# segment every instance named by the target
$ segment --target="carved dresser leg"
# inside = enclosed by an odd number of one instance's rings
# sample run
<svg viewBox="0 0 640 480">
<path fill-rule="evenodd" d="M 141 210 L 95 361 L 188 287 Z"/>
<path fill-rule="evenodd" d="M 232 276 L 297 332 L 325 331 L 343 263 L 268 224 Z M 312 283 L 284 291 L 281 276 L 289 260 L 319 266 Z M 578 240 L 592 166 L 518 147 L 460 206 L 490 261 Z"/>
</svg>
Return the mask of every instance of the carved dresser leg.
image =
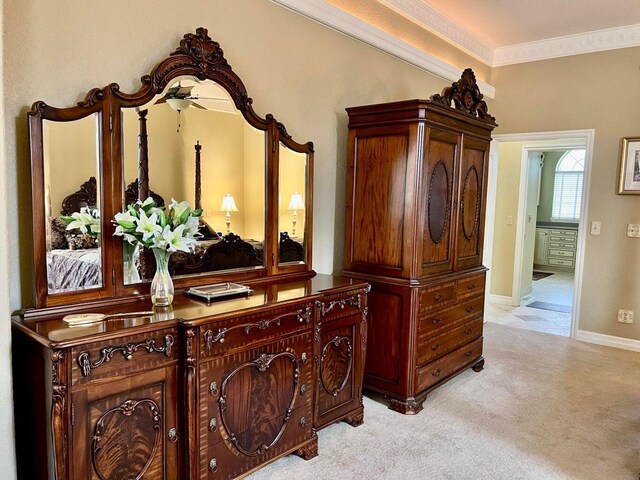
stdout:
<svg viewBox="0 0 640 480">
<path fill-rule="evenodd" d="M 482 371 L 484 367 L 485 361 L 485 360 L 482 356 L 472 367 L 473 371 L 478 372 Z"/>
<path fill-rule="evenodd" d="M 420 412 L 423 408 L 423 403 L 426 398 L 426 396 L 419 399 L 411 398 L 406 399 L 405 401 L 393 398 L 388 398 L 390 403 L 388 409 L 407 415 L 414 415 Z"/>
<path fill-rule="evenodd" d="M 305 460 L 310 460 L 318 455 L 318 440 L 317 436 L 314 431 L 312 440 L 306 444 L 302 447 L 295 451 L 295 454 Z"/>
<path fill-rule="evenodd" d="M 359 410 L 353 413 L 345 418 L 344 421 L 353 427 L 357 427 L 363 424 L 364 420 L 364 409 L 362 406 Z"/>
</svg>

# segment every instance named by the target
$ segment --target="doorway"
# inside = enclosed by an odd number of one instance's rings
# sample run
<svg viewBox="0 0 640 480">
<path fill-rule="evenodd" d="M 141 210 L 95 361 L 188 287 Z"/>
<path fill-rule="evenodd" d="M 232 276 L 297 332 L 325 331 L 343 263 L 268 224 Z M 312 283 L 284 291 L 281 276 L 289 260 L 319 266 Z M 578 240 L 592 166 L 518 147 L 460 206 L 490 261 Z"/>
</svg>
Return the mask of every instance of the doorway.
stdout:
<svg viewBox="0 0 640 480">
<path fill-rule="evenodd" d="M 492 143 L 487 192 L 487 216 L 484 253 L 485 265 L 490 269 L 487 277 L 486 320 L 575 338 L 578 327 L 584 245 L 587 232 L 588 190 L 594 130 L 521 134 L 496 135 Z"/>
</svg>

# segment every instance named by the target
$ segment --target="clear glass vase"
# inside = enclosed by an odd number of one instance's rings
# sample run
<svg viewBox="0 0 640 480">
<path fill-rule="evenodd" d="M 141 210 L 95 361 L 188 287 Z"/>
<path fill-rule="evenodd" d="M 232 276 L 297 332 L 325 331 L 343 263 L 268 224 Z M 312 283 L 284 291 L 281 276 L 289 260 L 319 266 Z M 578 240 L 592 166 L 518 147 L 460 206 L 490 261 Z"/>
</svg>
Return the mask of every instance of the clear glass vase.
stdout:
<svg viewBox="0 0 640 480">
<path fill-rule="evenodd" d="M 142 282 L 140 276 L 136 260 L 137 254 L 137 246 L 125 241 L 123 245 L 124 263 L 123 267 L 124 271 L 124 281 L 126 285 Z"/>
<path fill-rule="evenodd" d="M 155 248 L 151 250 L 153 251 L 156 263 L 156 271 L 150 287 L 151 300 L 154 306 L 168 306 L 172 304 L 174 296 L 174 287 L 173 282 L 169 273 L 168 265 L 171 252 L 163 249 Z"/>
</svg>

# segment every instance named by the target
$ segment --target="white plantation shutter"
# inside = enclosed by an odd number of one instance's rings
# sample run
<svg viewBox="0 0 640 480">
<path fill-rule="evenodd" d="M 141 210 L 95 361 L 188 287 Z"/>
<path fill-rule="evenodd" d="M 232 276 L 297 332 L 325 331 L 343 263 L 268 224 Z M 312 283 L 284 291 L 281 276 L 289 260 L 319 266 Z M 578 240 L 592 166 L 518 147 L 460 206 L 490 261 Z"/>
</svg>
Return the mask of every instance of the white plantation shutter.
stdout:
<svg viewBox="0 0 640 480">
<path fill-rule="evenodd" d="M 566 220 L 579 220 L 580 216 L 581 201 L 583 181 L 584 158 L 585 154 L 585 150 L 572 150 L 564 154 L 559 161 L 556 168 L 552 212 L 552 218 Z"/>
</svg>

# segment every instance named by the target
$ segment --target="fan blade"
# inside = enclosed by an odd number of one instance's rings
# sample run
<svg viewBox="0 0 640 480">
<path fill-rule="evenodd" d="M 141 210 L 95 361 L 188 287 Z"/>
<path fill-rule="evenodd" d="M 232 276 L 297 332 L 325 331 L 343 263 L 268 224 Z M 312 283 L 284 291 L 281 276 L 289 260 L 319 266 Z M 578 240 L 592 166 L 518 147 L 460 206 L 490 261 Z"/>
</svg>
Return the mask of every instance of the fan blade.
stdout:
<svg viewBox="0 0 640 480">
<path fill-rule="evenodd" d="M 166 103 L 167 99 L 167 97 L 165 96 L 157 100 L 154 104 L 157 104 Z"/>
<path fill-rule="evenodd" d="M 190 101 L 192 106 L 197 107 L 195 108 L 207 110 L 207 108 L 203 106 L 196 103 L 195 101 L 191 100 Z"/>
<path fill-rule="evenodd" d="M 226 101 L 230 101 L 229 98 L 225 97 L 208 97 L 194 96 L 192 97 L 186 97 L 185 99 L 194 101 L 195 100 L 211 100 Z"/>
<path fill-rule="evenodd" d="M 174 97 L 179 98 L 186 98 L 190 96 L 190 93 L 193 87 L 194 86 L 179 86 L 177 90 L 174 95 Z"/>
</svg>

